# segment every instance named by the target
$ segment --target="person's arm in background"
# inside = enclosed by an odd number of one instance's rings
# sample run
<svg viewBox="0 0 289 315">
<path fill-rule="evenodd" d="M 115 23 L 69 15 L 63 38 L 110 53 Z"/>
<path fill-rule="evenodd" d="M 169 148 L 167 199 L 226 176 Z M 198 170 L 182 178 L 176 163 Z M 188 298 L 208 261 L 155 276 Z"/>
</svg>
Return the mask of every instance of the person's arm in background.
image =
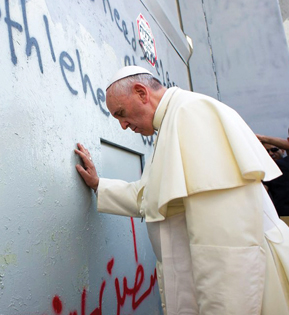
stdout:
<svg viewBox="0 0 289 315">
<path fill-rule="evenodd" d="M 274 145 L 279 148 L 282 149 L 286 150 L 287 155 L 289 155 L 289 138 L 285 139 L 277 137 L 268 136 L 257 134 L 256 133 L 257 138 L 263 143 L 265 143 L 269 144 Z"/>
</svg>

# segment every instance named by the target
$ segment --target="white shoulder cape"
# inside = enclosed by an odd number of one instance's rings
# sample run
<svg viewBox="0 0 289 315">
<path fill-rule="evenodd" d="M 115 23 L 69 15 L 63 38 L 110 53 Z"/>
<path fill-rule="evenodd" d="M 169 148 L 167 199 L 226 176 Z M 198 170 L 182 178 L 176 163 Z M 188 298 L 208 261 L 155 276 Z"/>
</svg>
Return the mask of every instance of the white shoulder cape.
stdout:
<svg viewBox="0 0 289 315">
<path fill-rule="evenodd" d="M 253 181 L 270 180 L 281 175 L 281 172 L 252 131 L 243 120 L 234 110 L 222 103 L 210 97 L 200 94 L 182 90 L 175 87 L 167 91 L 161 101 L 154 119 L 154 124 L 161 124 L 156 144 L 152 163 L 146 167 L 140 183 L 139 198 L 143 192 L 142 207 L 146 214 L 146 221 L 151 222 L 165 220 L 168 202 L 175 199 L 210 190 L 227 189 L 246 185 Z"/>
</svg>

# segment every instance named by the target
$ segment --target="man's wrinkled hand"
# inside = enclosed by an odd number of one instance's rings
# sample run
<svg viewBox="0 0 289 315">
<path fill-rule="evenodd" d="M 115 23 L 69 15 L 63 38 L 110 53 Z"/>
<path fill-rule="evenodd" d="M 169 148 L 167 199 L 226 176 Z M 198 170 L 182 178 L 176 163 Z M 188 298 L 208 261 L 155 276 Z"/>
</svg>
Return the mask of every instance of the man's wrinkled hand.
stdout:
<svg viewBox="0 0 289 315">
<path fill-rule="evenodd" d="M 75 153 L 79 155 L 83 162 L 83 167 L 79 164 L 76 165 L 76 168 L 79 173 L 84 180 L 87 185 L 95 191 L 97 190 L 99 182 L 99 178 L 96 171 L 95 167 L 90 154 L 88 150 L 82 145 L 78 142 L 77 145 L 78 149 L 74 149 Z"/>
</svg>

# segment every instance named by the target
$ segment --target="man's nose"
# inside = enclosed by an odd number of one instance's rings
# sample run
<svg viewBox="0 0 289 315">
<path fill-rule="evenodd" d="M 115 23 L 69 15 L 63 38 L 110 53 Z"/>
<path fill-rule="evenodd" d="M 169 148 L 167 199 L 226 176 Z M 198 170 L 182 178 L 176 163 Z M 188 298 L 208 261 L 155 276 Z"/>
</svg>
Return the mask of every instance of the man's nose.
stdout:
<svg viewBox="0 0 289 315">
<path fill-rule="evenodd" d="M 122 129 L 126 130 L 128 128 L 129 124 L 128 122 L 121 121 L 119 122 L 122 128 Z"/>
</svg>

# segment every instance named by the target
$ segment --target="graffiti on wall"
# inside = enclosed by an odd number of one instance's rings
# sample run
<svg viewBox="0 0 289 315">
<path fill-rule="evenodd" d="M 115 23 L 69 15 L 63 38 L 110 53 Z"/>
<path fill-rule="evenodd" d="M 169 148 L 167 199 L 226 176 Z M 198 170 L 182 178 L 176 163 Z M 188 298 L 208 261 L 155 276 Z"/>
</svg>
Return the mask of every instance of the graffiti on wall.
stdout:
<svg viewBox="0 0 289 315">
<path fill-rule="evenodd" d="M 85 71 L 79 49 L 75 48 L 75 55 L 70 54 L 64 50 L 57 54 L 53 42 L 53 38 L 51 35 L 49 21 L 46 15 L 43 15 L 43 27 L 49 46 L 51 59 L 54 63 L 58 62 L 64 82 L 69 91 L 72 95 L 78 95 L 81 89 L 85 95 L 90 92 L 95 105 L 99 106 L 100 110 L 105 116 L 109 116 L 110 114 L 106 107 L 105 103 L 106 99 L 104 90 L 100 87 L 96 87 L 89 76 Z M 103 9 L 105 14 L 111 18 L 109 19 L 122 34 L 125 41 L 132 49 L 132 56 L 125 55 L 124 60 L 124 65 L 137 65 L 137 57 L 141 61 L 146 60 L 155 67 L 159 79 L 162 84 L 168 88 L 176 85 L 170 78 L 169 72 L 165 70 L 161 59 L 156 60 L 156 56 L 150 55 L 143 48 L 144 43 L 142 39 L 136 40 L 135 27 L 133 22 L 127 23 L 121 16 L 118 10 L 112 7 L 109 0 L 103 0 Z M 41 48 L 37 39 L 31 35 L 32 31 L 29 27 L 29 21 L 26 9 L 26 0 L 19 0 L 22 14 L 22 21 L 16 21 L 11 18 L 11 11 L 13 8 L 10 4 L 9 0 L 5 0 L 4 4 L 5 8 L 0 8 L 0 20 L 3 14 L 7 29 L 7 33 L 9 41 L 10 55 L 11 61 L 16 67 L 18 60 L 14 45 L 15 41 L 15 32 L 25 33 L 25 53 L 28 58 L 35 54 L 37 58 L 40 72 L 44 75 L 45 69 L 42 59 L 42 55 Z M 80 80 L 80 87 L 74 87 L 69 81 L 68 74 L 78 72 Z M 153 136 L 149 137 L 142 136 L 143 144 L 153 145 Z M 142 52 L 139 56 L 136 53 L 138 43 Z M 127 27 L 131 24 L 131 28 Z M 89 0 L 93 2 L 94 0 Z"/>
<path fill-rule="evenodd" d="M 130 41 L 129 30 L 126 21 L 122 19 L 117 9 L 112 7 L 109 0 L 103 0 L 103 7 L 106 14 L 110 16 L 111 22 L 115 22 L 115 24 L 119 31 L 123 33 L 125 39 L 128 45 L 130 45 L 134 52 L 136 52 L 136 46 L 135 29 L 134 24 L 135 23 L 131 22 L 131 32 L 132 36 Z M 170 78 L 169 72 L 164 69 L 162 59 L 156 59 L 156 55 L 152 54 L 148 54 L 148 52 L 143 49 L 144 41 L 140 38 L 138 42 L 140 47 L 143 54 L 140 54 L 139 59 L 140 61 L 147 60 L 150 64 L 154 64 L 156 70 L 158 75 L 158 78 L 162 84 L 168 88 L 176 85 Z M 138 65 L 136 61 L 138 57 L 134 54 L 131 58 L 127 55 L 125 57 L 125 65 Z M 120 28 L 120 20 L 122 25 Z"/>
<path fill-rule="evenodd" d="M 113 269 L 116 263 L 116 258 L 112 257 L 107 263 L 106 268 L 106 273 L 109 279 L 107 280 L 103 280 L 100 286 L 99 293 L 99 298 L 97 307 L 91 312 L 87 312 L 86 303 L 88 292 L 84 286 L 80 299 L 80 307 L 81 311 L 80 313 L 75 310 L 64 311 L 64 302 L 60 296 L 56 294 L 52 299 L 51 303 L 51 307 L 53 314 L 62 315 L 102 315 L 102 306 L 103 298 L 106 292 L 105 291 L 107 281 L 113 281 L 114 283 L 116 298 L 116 303 L 117 315 L 121 315 L 121 310 L 126 304 L 131 303 L 132 310 L 137 310 L 141 304 L 152 292 L 155 286 L 157 279 L 156 268 L 151 276 L 148 288 L 144 287 L 144 282 L 146 277 L 143 265 L 139 262 L 135 229 L 133 218 L 130 218 L 132 230 L 134 251 L 134 257 L 136 268 L 133 283 L 129 283 L 127 278 L 125 275 L 121 280 L 117 277 L 113 278 Z M 42 315 L 48 315 L 47 313 Z"/>
</svg>

